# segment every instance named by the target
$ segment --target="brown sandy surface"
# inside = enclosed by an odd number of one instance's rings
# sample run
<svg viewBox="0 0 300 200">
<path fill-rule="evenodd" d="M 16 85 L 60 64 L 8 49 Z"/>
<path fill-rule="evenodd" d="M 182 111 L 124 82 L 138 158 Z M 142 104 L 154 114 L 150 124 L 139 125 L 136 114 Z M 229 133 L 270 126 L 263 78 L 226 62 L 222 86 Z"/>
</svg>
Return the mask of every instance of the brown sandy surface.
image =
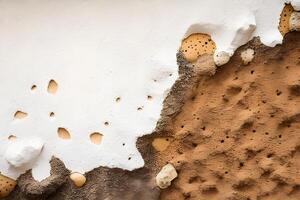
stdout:
<svg viewBox="0 0 300 200">
<path fill-rule="evenodd" d="M 170 133 L 168 147 L 159 153 L 159 158 L 162 163 L 167 161 L 173 164 L 179 172 L 179 177 L 173 182 L 172 186 L 161 193 L 160 199 L 167 200 L 179 200 L 183 199 L 200 200 L 244 200 L 256 199 L 265 200 L 300 200 L 300 194 L 300 56 L 300 33 L 290 33 L 286 37 L 283 45 L 272 48 L 265 47 L 254 40 L 237 51 L 229 63 L 219 68 L 214 76 L 200 78 L 197 87 L 184 105 L 181 112 L 173 119 L 167 131 Z M 256 53 L 253 61 L 249 65 L 244 66 L 240 57 L 240 52 L 249 47 L 254 49 Z"/>
<path fill-rule="evenodd" d="M 137 145 L 145 160 L 145 167 L 131 172 L 118 169 L 98 168 L 86 174 L 87 182 L 82 188 L 76 188 L 69 178 L 69 172 L 58 159 L 53 159 L 51 163 L 52 169 L 52 176 L 39 183 L 34 181 L 29 172 L 21 176 L 15 190 L 6 200 L 48 199 L 53 200 L 119 200 L 123 199 L 142 200 L 181 200 L 185 199 L 198 200 L 283 200 L 300 200 L 300 136 L 299 132 L 300 124 L 300 33 L 290 33 L 286 35 L 284 43 L 274 48 L 265 47 L 256 39 L 239 49 L 232 58 L 229 63 L 217 69 L 216 74 L 212 76 L 214 70 L 211 56 L 203 56 L 197 65 L 188 64 L 179 54 L 178 58 L 180 79 L 174 84 L 169 96 L 165 100 L 161 119 L 158 124 L 155 132 L 139 139 Z M 161 168 L 169 162 L 175 166 L 179 175 L 168 189 L 160 190 L 155 186 L 154 178 Z M 248 65 L 243 65 L 239 52 L 250 47 L 254 49 L 256 53 L 253 61 Z M 199 75 L 204 72 L 208 75 Z M 203 72 L 201 66 L 206 68 Z"/>
</svg>

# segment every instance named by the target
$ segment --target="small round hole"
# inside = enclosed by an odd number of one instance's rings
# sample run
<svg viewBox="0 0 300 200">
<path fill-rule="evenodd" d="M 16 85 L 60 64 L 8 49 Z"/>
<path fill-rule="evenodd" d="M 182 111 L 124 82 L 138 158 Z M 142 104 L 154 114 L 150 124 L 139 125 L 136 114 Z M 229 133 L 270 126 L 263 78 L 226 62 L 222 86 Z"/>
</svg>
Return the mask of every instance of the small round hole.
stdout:
<svg viewBox="0 0 300 200">
<path fill-rule="evenodd" d="M 103 123 L 105 124 L 104 125 L 108 126 L 109 124 L 109 122 L 107 121 Z"/>
<path fill-rule="evenodd" d="M 49 115 L 49 117 L 55 117 L 55 113 L 54 112 L 50 112 Z"/>
<path fill-rule="evenodd" d="M 37 86 L 36 85 L 32 85 L 31 88 L 32 92 L 33 91 L 37 89 Z"/>
<path fill-rule="evenodd" d="M 12 141 L 17 139 L 18 138 L 14 135 L 10 135 L 8 138 L 8 140 Z"/>
<path fill-rule="evenodd" d="M 121 101 L 121 97 L 117 97 L 116 100 L 116 102 L 120 102 Z"/>
</svg>

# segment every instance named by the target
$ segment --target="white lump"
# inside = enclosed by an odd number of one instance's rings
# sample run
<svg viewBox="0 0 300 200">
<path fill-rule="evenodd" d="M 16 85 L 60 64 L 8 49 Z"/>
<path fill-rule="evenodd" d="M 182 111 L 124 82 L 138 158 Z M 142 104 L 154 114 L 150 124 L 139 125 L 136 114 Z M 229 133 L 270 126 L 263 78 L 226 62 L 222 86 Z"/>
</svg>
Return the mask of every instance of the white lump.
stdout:
<svg viewBox="0 0 300 200">
<path fill-rule="evenodd" d="M 249 48 L 247 49 L 242 52 L 241 53 L 241 57 L 243 61 L 244 64 L 246 65 L 250 63 L 253 59 L 254 57 L 254 53 L 255 53 L 253 49 Z"/>
<path fill-rule="evenodd" d="M 300 31 L 300 12 L 293 12 L 291 15 L 289 22 L 289 27 L 291 31 Z"/>
<path fill-rule="evenodd" d="M 18 139 L 11 143 L 8 147 L 6 151 L 4 156 L 6 160 L 11 166 L 16 167 L 16 168 L 25 166 L 30 163 L 35 161 L 35 160 L 39 155 L 42 150 L 44 144 L 41 139 L 37 138 L 33 138 L 35 139 Z"/>
<path fill-rule="evenodd" d="M 170 186 L 171 185 L 171 181 L 175 179 L 177 177 L 177 173 L 176 170 L 172 164 L 166 164 L 157 175 L 156 178 L 156 184 L 162 189 L 164 189 Z"/>
<path fill-rule="evenodd" d="M 226 52 L 222 51 L 220 52 L 219 52 L 215 54 L 214 55 L 214 61 L 217 66 L 221 66 L 225 64 L 230 60 L 230 55 Z"/>
</svg>

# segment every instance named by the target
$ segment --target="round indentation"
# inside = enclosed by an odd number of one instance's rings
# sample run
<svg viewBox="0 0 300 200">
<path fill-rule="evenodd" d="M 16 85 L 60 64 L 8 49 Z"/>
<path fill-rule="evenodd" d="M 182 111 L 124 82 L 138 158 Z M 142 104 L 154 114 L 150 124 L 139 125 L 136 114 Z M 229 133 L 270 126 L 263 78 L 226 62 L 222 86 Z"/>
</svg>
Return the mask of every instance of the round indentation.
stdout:
<svg viewBox="0 0 300 200">
<path fill-rule="evenodd" d="M 53 118 L 54 116 L 55 118 L 55 113 L 54 112 L 50 112 L 49 115 L 49 117 Z"/>
<path fill-rule="evenodd" d="M 8 140 L 13 141 L 17 139 L 18 138 L 14 135 L 10 135 L 8 138 Z"/>
<path fill-rule="evenodd" d="M 22 119 L 26 117 L 27 117 L 28 114 L 25 112 L 21 111 L 17 111 L 14 115 L 14 118 L 17 119 Z"/>
<path fill-rule="evenodd" d="M 105 122 L 104 123 L 105 126 L 109 126 L 109 122 L 107 121 Z"/>
<path fill-rule="evenodd" d="M 99 145 L 101 143 L 103 135 L 102 134 L 98 132 L 95 132 L 90 134 L 90 139 L 92 143 Z"/>
<path fill-rule="evenodd" d="M 193 34 L 188 37 L 182 41 L 181 47 L 180 50 L 183 54 L 187 61 L 192 62 L 196 61 L 198 57 L 204 54 L 213 54 L 216 48 L 216 46 L 214 42 L 209 35 L 201 33 L 196 33 L 198 34 Z"/>
<path fill-rule="evenodd" d="M 32 85 L 31 88 L 32 92 L 33 91 L 37 89 L 37 86 L 36 85 Z"/>
<path fill-rule="evenodd" d="M 140 111 L 144 108 L 141 107 L 138 107 L 137 110 Z"/>
<path fill-rule="evenodd" d="M 58 85 L 56 81 L 52 79 L 51 79 L 48 84 L 48 88 L 47 89 L 48 93 L 53 94 L 55 94 L 56 93 L 58 89 Z"/>
<path fill-rule="evenodd" d="M 122 101 L 121 100 L 121 97 L 117 97 L 115 101 L 118 102 Z"/>
<path fill-rule="evenodd" d="M 62 139 L 66 140 L 71 139 L 71 136 L 69 132 L 66 128 L 60 127 L 59 127 L 57 131 L 59 137 Z"/>
</svg>

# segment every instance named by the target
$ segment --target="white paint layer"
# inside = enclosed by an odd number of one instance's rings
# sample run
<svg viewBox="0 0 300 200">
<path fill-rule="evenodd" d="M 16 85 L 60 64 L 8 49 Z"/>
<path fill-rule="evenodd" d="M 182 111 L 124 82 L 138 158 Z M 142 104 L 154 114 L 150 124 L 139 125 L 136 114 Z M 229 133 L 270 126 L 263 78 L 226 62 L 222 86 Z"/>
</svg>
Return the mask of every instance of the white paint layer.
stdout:
<svg viewBox="0 0 300 200">
<path fill-rule="evenodd" d="M 49 161 L 53 155 L 63 160 L 67 167 L 74 171 L 83 173 L 99 166 L 118 167 L 130 170 L 144 166 L 144 162 L 135 144 L 138 137 L 152 132 L 160 116 L 164 94 L 172 85 L 177 78 L 176 52 L 182 39 L 192 33 L 199 32 L 210 33 L 217 46 L 217 53 L 222 51 L 232 54 L 237 47 L 258 34 L 264 44 L 272 46 L 281 42 L 282 37 L 277 28 L 280 14 L 284 1 L 278 0 L 201 0 L 163 0 L 133 0 L 129 1 L 119 0 L 64 0 L 58 1 L 36 0 L 0 0 L 0 25 L 1 29 L 0 46 L 0 155 L 4 154 L 11 144 L 6 138 L 12 133 L 19 139 L 34 137 L 41 137 L 45 142 L 43 150 L 32 167 L 34 177 L 39 181 L 48 176 L 50 170 Z M 0 172 L 15 179 L 28 168 L 13 168 L 4 158 L 0 156 Z M 65 127 L 71 135 L 67 141 L 57 137 L 57 127 Z M 100 145 L 90 142 L 90 135 L 93 131 L 103 134 Z M 58 85 L 55 95 L 47 92 L 47 83 L 53 79 Z M 14 120 L 13 115 L 19 109 L 29 114 L 25 119 Z M 49 117 L 50 112 L 55 113 L 55 117 Z M 152 98 L 146 98 L 149 94 Z"/>
</svg>

